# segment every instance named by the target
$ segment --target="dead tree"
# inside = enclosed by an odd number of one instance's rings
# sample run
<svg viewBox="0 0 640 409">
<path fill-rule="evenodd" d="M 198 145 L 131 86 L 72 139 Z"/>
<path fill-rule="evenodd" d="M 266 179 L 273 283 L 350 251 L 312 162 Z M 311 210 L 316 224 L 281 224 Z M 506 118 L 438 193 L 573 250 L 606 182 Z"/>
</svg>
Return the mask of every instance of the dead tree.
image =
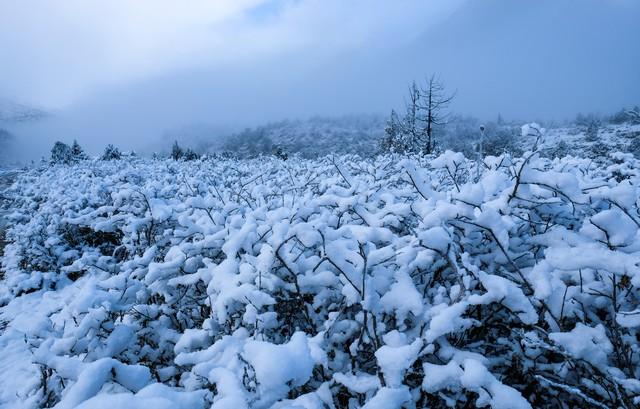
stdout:
<svg viewBox="0 0 640 409">
<path fill-rule="evenodd" d="M 426 140 L 425 152 L 429 154 L 433 152 L 435 148 L 435 142 L 433 134 L 434 128 L 436 126 L 445 124 L 448 116 L 445 110 L 453 99 L 455 94 L 447 95 L 443 83 L 433 75 L 426 81 L 426 88 L 422 89 L 422 98 L 419 99 L 418 109 L 421 114 L 421 118 L 424 126 L 422 131 Z"/>
<path fill-rule="evenodd" d="M 385 136 L 381 144 L 382 149 L 403 153 L 413 153 L 422 152 L 428 154 L 433 153 L 435 149 L 434 128 L 439 125 L 445 125 L 447 118 L 446 108 L 454 96 L 445 94 L 444 86 L 434 75 L 427 80 L 424 88 L 420 88 L 414 80 L 409 87 L 408 98 L 405 102 L 406 110 L 404 117 L 400 119 L 393 110 L 385 131 Z"/>
</svg>

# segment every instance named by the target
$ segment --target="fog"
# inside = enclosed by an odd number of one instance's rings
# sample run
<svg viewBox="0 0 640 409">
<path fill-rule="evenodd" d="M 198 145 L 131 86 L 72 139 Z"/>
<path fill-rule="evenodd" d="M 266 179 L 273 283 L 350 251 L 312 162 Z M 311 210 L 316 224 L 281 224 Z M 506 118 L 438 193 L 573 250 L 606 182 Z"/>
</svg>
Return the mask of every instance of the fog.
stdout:
<svg viewBox="0 0 640 409">
<path fill-rule="evenodd" d="M 44 156 L 53 140 L 77 140 L 95 154 L 110 142 L 127 149 L 154 151 L 168 139 L 180 136 L 184 127 L 199 127 L 211 138 L 245 127 L 279 119 L 363 113 L 387 114 L 391 108 L 401 107 L 408 82 L 436 73 L 450 91 L 457 92 L 451 110 L 488 119 L 498 115 L 525 120 L 570 118 L 579 112 L 611 112 L 640 102 L 640 23 L 640 2 L 633 0 L 540 0 L 523 2 L 503 0 L 390 0 L 229 0 L 180 2 L 167 0 L 112 1 L 50 0 L 0 0 L 0 46 L 3 70 L 0 76 L 0 97 L 43 108 L 52 114 L 36 124 L 5 125 L 19 138 L 23 158 Z"/>
</svg>

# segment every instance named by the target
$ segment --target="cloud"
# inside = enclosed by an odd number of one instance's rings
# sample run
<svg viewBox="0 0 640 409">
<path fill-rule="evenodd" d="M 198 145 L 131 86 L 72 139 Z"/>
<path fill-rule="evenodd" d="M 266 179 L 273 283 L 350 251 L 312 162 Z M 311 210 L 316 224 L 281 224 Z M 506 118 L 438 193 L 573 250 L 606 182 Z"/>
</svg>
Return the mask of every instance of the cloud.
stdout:
<svg viewBox="0 0 640 409">
<path fill-rule="evenodd" d="M 100 88 L 147 79 L 199 67 L 231 67 L 270 58 L 303 49 L 322 54 L 334 54 L 345 49 L 407 41 L 455 10 L 463 0 L 401 0 L 392 2 L 381 0 L 191 0 L 187 2 L 175 0 L 0 0 L 0 48 L 3 54 L 3 74 L 0 80 L 0 94 L 45 105 L 62 107 Z"/>
<path fill-rule="evenodd" d="M 455 112 L 491 118 L 500 113 L 507 119 L 567 118 L 579 112 L 609 112 L 638 103 L 640 58 L 634 47 L 640 35 L 640 25 L 634 20 L 640 11 L 638 0 L 537 0 L 529 3 L 506 0 L 9 0 L 0 0 L 0 97 L 57 110 L 50 120 L 33 126 L 12 129 L 32 157 L 38 149 L 45 154 L 54 139 L 70 142 L 75 138 L 95 153 L 111 142 L 125 149 L 143 149 L 167 134 L 182 136 L 184 128 L 197 123 L 206 138 L 234 129 L 280 119 L 360 113 L 387 113 L 391 108 L 402 109 L 407 84 L 432 73 L 439 74 L 448 89 L 458 91 L 451 107 Z"/>
<path fill-rule="evenodd" d="M 209 28 L 233 18 L 259 3 L 259 0 L 191 0 L 187 7 L 185 2 L 165 0 L 109 0 L 22 0 L 18 2 L 3 0 L 0 4 L 0 46 L 7 57 L 2 87 L 12 89 L 16 93 L 25 93 L 32 99 L 62 103 L 68 102 L 94 85 L 133 80 L 196 62 L 199 54 L 214 40 Z"/>
</svg>

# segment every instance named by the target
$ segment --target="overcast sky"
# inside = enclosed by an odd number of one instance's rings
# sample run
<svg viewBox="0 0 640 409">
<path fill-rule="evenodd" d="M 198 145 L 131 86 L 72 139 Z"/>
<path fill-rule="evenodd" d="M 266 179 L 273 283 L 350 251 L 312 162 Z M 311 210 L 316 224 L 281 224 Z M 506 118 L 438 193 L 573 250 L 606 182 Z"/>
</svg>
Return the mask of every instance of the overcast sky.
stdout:
<svg viewBox="0 0 640 409">
<path fill-rule="evenodd" d="M 250 125 L 283 118 L 370 112 L 384 113 L 401 106 L 408 82 L 435 72 L 451 91 L 458 90 L 453 109 L 461 113 L 485 117 L 502 116 L 523 119 L 572 117 L 577 112 L 610 112 L 640 102 L 640 0 L 176 0 L 0 0 L 0 97 L 52 109 L 65 121 L 65 136 L 87 139 L 87 129 L 103 138 L 116 134 L 124 141 L 142 140 L 165 130 L 193 123 L 224 125 Z"/>
</svg>

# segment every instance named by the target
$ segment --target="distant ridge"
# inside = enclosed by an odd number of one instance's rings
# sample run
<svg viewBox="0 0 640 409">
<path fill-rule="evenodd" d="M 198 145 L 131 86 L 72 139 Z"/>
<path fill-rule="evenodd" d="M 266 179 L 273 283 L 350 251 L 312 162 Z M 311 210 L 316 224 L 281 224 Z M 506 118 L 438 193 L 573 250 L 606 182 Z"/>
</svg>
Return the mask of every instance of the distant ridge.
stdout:
<svg viewBox="0 0 640 409">
<path fill-rule="evenodd" d="M 19 103 L 6 99 L 0 98 L 0 123 L 15 123 L 30 122 L 40 120 L 48 116 L 47 112 L 41 109 Z"/>
<path fill-rule="evenodd" d="M 377 153 L 379 141 L 384 133 L 385 118 L 377 115 L 350 115 L 333 118 L 325 117 L 315 117 L 303 120 L 288 120 L 272 123 L 243 131 L 229 137 L 223 143 L 222 150 L 236 153 L 241 157 L 250 157 L 262 154 L 268 154 L 278 149 L 291 153 L 297 153 L 304 157 L 316 157 L 334 153 L 347 154 L 357 153 L 363 156 L 369 156 Z"/>
</svg>

